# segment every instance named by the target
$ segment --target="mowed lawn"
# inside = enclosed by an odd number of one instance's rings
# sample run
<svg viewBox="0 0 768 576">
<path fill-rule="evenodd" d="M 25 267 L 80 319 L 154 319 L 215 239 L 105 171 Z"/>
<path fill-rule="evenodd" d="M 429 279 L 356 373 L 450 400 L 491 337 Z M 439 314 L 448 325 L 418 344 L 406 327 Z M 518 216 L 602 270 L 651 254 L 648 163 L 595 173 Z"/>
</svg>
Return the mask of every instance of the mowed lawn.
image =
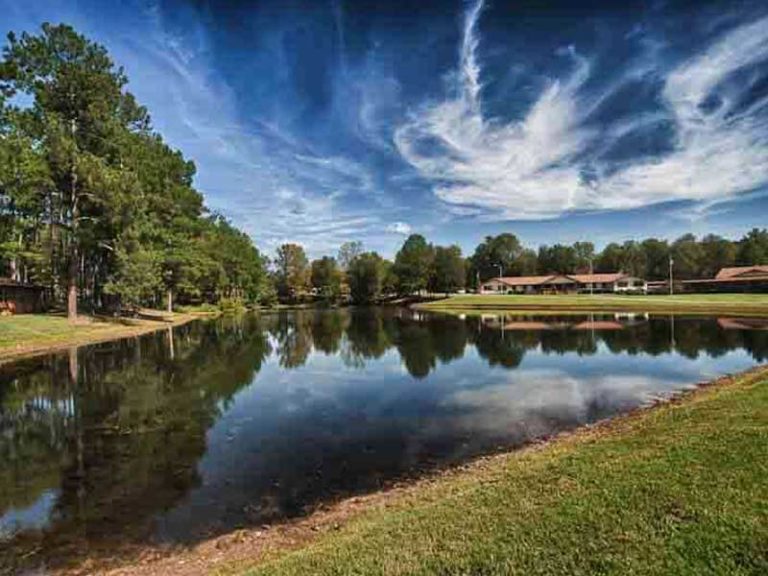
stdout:
<svg viewBox="0 0 768 576">
<path fill-rule="evenodd" d="M 419 308 L 437 310 L 446 309 L 457 310 L 488 309 L 501 310 L 508 309 L 573 310 L 608 311 L 617 310 L 674 311 L 698 313 L 721 313 L 768 314 L 768 294 L 705 294 L 663 295 L 489 295 L 467 294 L 454 296 L 441 300 L 420 304 Z"/>
<path fill-rule="evenodd" d="M 69 344 L 73 345 L 132 335 L 149 331 L 168 325 L 168 323 L 150 320 L 138 320 L 108 321 L 82 316 L 76 325 L 70 324 L 65 316 L 45 314 L 21 314 L 13 316 L 0 317 L 0 357 L 7 357 L 19 353 Z M 183 314 L 175 316 L 180 319 Z"/>
<path fill-rule="evenodd" d="M 553 574 L 768 575 L 768 368 L 728 382 L 697 391 L 682 400 L 579 431 L 545 445 L 493 458 L 415 488 L 391 502 L 369 511 L 336 530 L 328 529 L 306 546 L 292 551 L 272 552 L 246 573 L 250 575 L 393 575 L 446 574 L 465 575 Z"/>
</svg>

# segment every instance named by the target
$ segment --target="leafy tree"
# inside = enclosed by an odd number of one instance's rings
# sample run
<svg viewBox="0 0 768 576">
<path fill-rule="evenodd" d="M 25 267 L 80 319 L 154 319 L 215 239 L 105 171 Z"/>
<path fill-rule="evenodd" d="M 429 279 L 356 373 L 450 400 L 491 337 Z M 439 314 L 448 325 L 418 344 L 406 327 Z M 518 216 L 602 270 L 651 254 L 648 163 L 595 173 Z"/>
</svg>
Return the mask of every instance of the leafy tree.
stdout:
<svg viewBox="0 0 768 576">
<path fill-rule="evenodd" d="M 666 241 L 653 238 L 649 238 L 641 242 L 640 244 L 645 255 L 645 264 L 644 277 L 651 280 L 659 280 L 666 279 L 668 275 L 668 265 L 670 253 L 670 249 L 669 245 Z"/>
<path fill-rule="evenodd" d="M 702 248 L 693 234 L 685 234 L 673 242 L 671 248 L 672 256 L 674 260 L 674 277 L 677 279 L 691 279 L 699 277 L 702 266 L 703 258 L 703 253 Z"/>
<path fill-rule="evenodd" d="M 320 259 L 314 260 L 311 265 L 311 284 L 324 299 L 335 300 L 340 296 L 341 288 L 341 273 L 334 258 L 325 256 Z"/>
<path fill-rule="evenodd" d="M 375 302 L 381 295 L 387 268 L 386 262 L 375 252 L 366 252 L 356 257 L 350 264 L 347 272 L 352 300 L 356 303 L 363 304 Z"/>
<path fill-rule="evenodd" d="M 305 290 L 308 284 L 309 276 L 308 261 L 303 248 L 297 244 L 286 243 L 280 246 L 277 251 L 277 256 L 275 261 L 278 293 L 283 297 L 290 298 L 295 298 Z"/>
<path fill-rule="evenodd" d="M 738 248 L 737 263 L 740 265 L 763 265 L 768 264 L 768 229 L 760 229 L 754 228 L 739 241 Z"/>
<path fill-rule="evenodd" d="M 701 266 L 697 274 L 703 278 L 712 278 L 717 274 L 720 269 L 727 267 L 734 266 L 736 261 L 738 248 L 736 244 L 718 235 L 710 234 L 701 239 L 701 249 L 702 253 Z"/>
<path fill-rule="evenodd" d="M 539 250 L 538 260 L 539 270 L 540 274 L 550 274 L 554 273 L 563 274 L 569 274 L 575 272 L 577 265 L 577 255 L 574 247 L 560 244 L 556 244 L 552 246 L 541 246 Z"/>
<path fill-rule="evenodd" d="M 430 281 L 430 289 L 435 292 L 439 292 L 450 293 L 464 287 L 466 270 L 465 269 L 465 261 L 461 254 L 461 250 L 459 246 L 454 245 L 446 247 L 439 246 L 434 249 L 434 264 Z"/>
<path fill-rule="evenodd" d="M 577 241 L 573 246 L 575 258 L 575 272 L 583 273 L 587 273 L 594 268 L 593 262 L 595 257 L 595 245 L 591 242 Z"/>
<path fill-rule="evenodd" d="M 414 234 L 407 238 L 397 255 L 394 264 L 394 271 L 399 281 L 399 290 L 401 294 L 410 294 L 426 289 L 430 275 L 434 257 L 434 251 L 432 246 L 428 244 L 423 236 Z"/>
<path fill-rule="evenodd" d="M 622 247 L 616 243 L 609 243 L 602 251 L 597 259 L 597 264 L 595 268 L 596 272 L 606 273 L 619 271 L 622 267 L 624 255 Z"/>
<path fill-rule="evenodd" d="M 523 253 L 523 249 L 518 238 L 514 234 L 504 233 L 497 236 L 488 236 L 477 247 L 471 259 L 471 273 L 472 277 L 479 275 L 481 281 L 498 276 L 501 269 L 501 275 L 518 275 L 522 273 L 522 263 L 517 261 Z"/>
<path fill-rule="evenodd" d="M 617 271 L 621 271 L 632 276 L 643 276 L 646 266 L 646 256 L 641 244 L 634 241 L 627 241 L 622 245 L 621 266 Z"/>
<path fill-rule="evenodd" d="M 91 42 L 68 26 L 44 24 L 39 37 L 25 33 L 18 37 L 10 33 L 0 66 L 0 89 L 7 97 L 20 93 L 30 96 L 33 102 L 29 108 L 13 110 L 22 119 L 19 123 L 27 137 L 43 150 L 59 206 L 57 224 L 66 232 L 67 270 L 67 309 L 70 320 L 76 320 L 78 281 L 83 261 L 90 255 L 86 252 L 101 250 L 107 233 L 120 215 L 126 184 L 120 169 L 120 150 L 117 144 L 123 132 L 147 130 L 148 115 L 124 89 L 127 79 L 121 69 L 116 69 L 104 48 Z"/>
<path fill-rule="evenodd" d="M 337 262 L 340 269 L 344 272 L 346 272 L 351 262 L 363 252 L 363 246 L 362 242 L 356 241 L 344 242 L 339 249 Z"/>
</svg>

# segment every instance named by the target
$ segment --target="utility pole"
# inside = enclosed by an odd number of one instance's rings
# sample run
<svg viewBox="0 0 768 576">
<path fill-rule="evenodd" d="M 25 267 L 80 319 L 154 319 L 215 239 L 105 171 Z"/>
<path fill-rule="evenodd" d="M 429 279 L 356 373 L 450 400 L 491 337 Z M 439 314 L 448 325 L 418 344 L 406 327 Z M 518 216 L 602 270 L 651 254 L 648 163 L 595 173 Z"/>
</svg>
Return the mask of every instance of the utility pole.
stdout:
<svg viewBox="0 0 768 576">
<path fill-rule="evenodd" d="M 673 295 L 673 270 L 674 260 L 670 255 L 669 262 L 669 295 Z"/>
<path fill-rule="evenodd" d="M 590 295 L 592 296 L 594 292 L 594 281 L 593 274 L 594 276 L 593 267 L 593 260 L 591 257 L 589 260 L 589 264 L 590 284 L 589 282 L 590 290 Z"/>
<path fill-rule="evenodd" d="M 503 276 L 503 269 L 501 264 L 496 264 L 496 266 L 499 270 L 499 278 L 502 278 Z"/>
</svg>

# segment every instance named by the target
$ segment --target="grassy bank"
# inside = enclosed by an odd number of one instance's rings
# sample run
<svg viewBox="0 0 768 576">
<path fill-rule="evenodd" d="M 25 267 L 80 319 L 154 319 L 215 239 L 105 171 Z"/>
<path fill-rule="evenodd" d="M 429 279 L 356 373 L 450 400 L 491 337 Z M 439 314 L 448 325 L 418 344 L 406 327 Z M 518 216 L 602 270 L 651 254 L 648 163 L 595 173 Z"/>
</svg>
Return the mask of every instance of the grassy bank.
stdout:
<svg viewBox="0 0 768 576">
<path fill-rule="evenodd" d="M 562 295 L 484 295 L 469 294 L 453 296 L 442 300 L 414 305 L 419 309 L 439 311 L 443 310 L 454 311 L 502 311 L 507 310 L 574 311 L 607 312 L 612 311 L 674 312 L 697 314 L 715 314 L 768 316 L 768 294 L 692 294 L 671 296 L 661 295 L 646 296 L 596 295 Z"/>
<path fill-rule="evenodd" d="M 178 313 L 170 314 L 158 312 L 155 318 L 121 319 L 81 316 L 76 324 L 70 324 L 64 315 L 32 314 L 0 317 L 0 362 L 77 345 L 81 345 L 138 335 L 188 322 L 204 315 L 200 313 Z"/>
<path fill-rule="evenodd" d="M 680 400 L 561 437 L 548 444 L 482 461 L 462 471 L 418 485 L 392 502 L 384 502 L 341 527 L 326 525 L 312 542 L 292 551 L 268 551 L 259 564 L 240 573 L 255 575 L 362 574 L 768 574 L 768 369 L 764 368 L 696 392 Z"/>
</svg>

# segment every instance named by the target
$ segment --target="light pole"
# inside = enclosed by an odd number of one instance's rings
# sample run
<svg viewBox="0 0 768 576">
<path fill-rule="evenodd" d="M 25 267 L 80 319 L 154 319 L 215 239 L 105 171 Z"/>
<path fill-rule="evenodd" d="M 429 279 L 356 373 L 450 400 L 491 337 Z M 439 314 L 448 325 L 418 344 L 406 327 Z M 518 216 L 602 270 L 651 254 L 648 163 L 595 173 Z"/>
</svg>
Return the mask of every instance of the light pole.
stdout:
<svg viewBox="0 0 768 576">
<path fill-rule="evenodd" d="M 502 278 L 503 276 L 503 269 L 501 264 L 496 264 L 496 266 L 499 270 L 499 278 Z"/>
<path fill-rule="evenodd" d="M 669 295 L 673 295 L 673 270 L 674 260 L 671 256 L 669 259 Z"/>
<path fill-rule="evenodd" d="M 593 275 L 594 277 L 593 266 L 593 259 L 591 258 L 590 257 L 589 262 L 590 284 L 589 282 L 590 290 L 590 296 L 593 296 L 594 286 L 594 280 Z"/>
</svg>

